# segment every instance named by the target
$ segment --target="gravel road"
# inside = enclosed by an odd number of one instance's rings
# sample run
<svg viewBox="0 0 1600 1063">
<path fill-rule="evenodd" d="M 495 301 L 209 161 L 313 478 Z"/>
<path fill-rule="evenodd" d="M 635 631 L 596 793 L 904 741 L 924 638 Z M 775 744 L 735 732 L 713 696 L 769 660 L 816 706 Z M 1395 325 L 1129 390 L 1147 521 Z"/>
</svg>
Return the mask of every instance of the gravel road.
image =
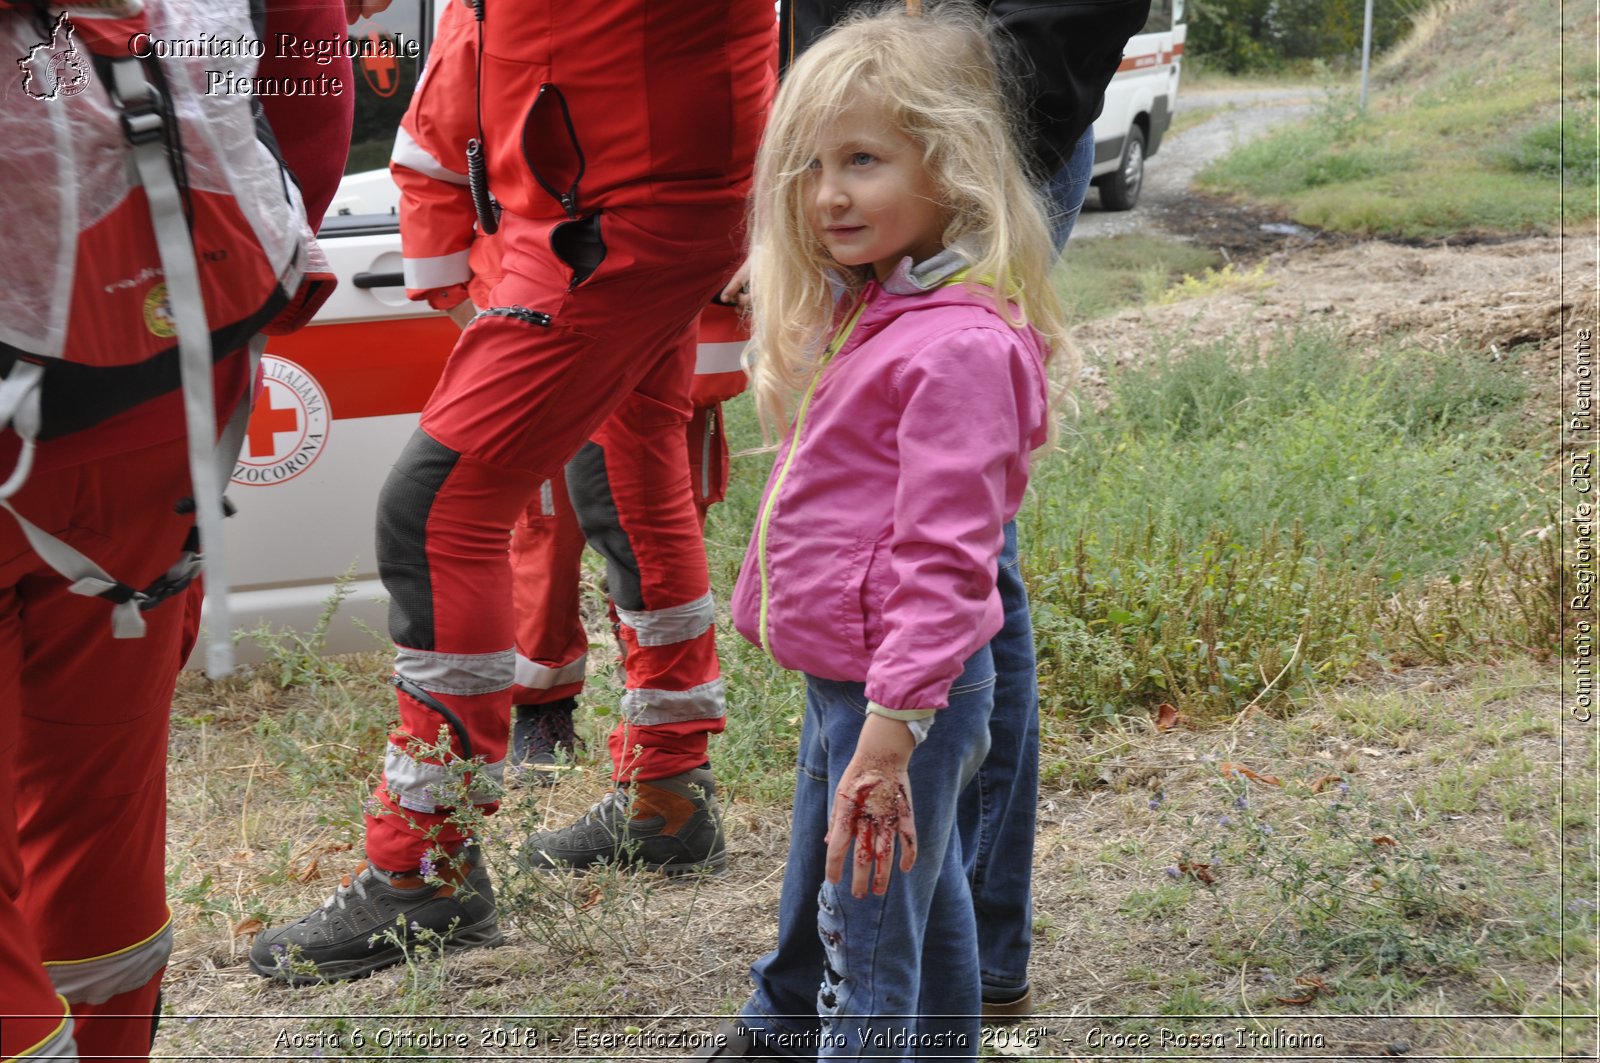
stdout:
<svg viewBox="0 0 1600 1063">
<path fill-rule="evenodd" d="M 1277 126 L 1310 113 L 1325 94 L 1319 88 L 1293 87 L 1180 92 L 1177 114 L 1199 110 L 1216 112 L 1164 139 L 1156 155 L 1147 161 L 1144 186 L 1137 208 L 1127 212 L 1113 212 L 1100 209 L 1098 189 L 1091 189 L 1073 233 L 1074 240 L 1124 234 L 1161 226 L 1163 214 L 1184 208 L 1190 203 L 1189 186 L 1196 175 L 1210 163 Z"/>
</svg>

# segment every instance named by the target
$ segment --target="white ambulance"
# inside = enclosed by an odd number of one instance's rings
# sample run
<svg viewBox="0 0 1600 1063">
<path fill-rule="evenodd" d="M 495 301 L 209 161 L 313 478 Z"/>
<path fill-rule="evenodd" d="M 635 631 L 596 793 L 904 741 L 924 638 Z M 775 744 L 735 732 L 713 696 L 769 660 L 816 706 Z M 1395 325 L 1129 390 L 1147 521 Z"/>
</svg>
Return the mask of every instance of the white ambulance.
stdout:
<svg viewBox="0 0 1600 1063">
<path fill-rule="evenodd" d="M 1135 207 L 1142 187 L 1146 159 L 1156 153 L 1169 126 L 1177 99 L 1186 31 L 1183 0 L 1153 0 L 1144 30 L 1129 40 L 1123 60 L 1109 85 L 1101 114 L 1095 123 L 1095 158 L 1092 182 L 1099 191 L 1101 208 L 1120 212 Z"/>
</svg>

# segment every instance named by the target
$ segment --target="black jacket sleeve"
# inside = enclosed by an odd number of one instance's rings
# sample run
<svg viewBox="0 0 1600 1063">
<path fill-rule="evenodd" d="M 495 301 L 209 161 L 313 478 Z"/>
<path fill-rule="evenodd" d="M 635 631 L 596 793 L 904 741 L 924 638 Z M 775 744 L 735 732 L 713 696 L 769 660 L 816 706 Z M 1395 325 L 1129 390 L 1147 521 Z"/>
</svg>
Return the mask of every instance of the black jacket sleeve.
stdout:
<svg viewBox="0 0 1600 1063">
<path fill-rule="evenodd" d="M 1075 143 L 1099 115 L 1107 86 L 1119 66 L 1127 40 L 1141 30 L 1148 16 L 1151 0 L 992 0 L 981 5 L 1007 38 L 1005 55 L 1023 98 L 1018 101 L 1025 124 L 1023 146 L 1036 173 L 1047 177 L 1063 167 Z M 783 0 L 780 11 L 780 61 L 783 69 L 810 44 L 856 7 L 881 5 L 863 0 Z"/>
</svg>

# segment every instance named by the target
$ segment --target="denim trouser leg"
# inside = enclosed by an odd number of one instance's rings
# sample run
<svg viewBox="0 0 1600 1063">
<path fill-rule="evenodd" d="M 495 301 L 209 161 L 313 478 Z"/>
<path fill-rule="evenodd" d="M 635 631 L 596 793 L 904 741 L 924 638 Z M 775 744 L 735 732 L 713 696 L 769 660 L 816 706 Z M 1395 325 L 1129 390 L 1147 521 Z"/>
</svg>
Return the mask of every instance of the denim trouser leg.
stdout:
<svg viewBox="0 0 1600 1063">
<path fill-rule="evenodd" d="M 1020 569 L 1015 522 L 1007 523 L 997 582 L 1004 613 L 1003 628 L 990 644 L 996 674 L 994 708 L 990 718 L 990 748 L 975 778 L 961 794 L 958 818 L 976 918 L 981 979 L 985 999 L 1005 1002 L 1016 998 L 1028 985 L 1027 970 L 1031 947 L 1031 885 L 1039 771 L 1039 726 L 1036 663 L 1029 605 Z"/>
<path fill-rule="evenodd" d="M 1066 165 L 1046 183 L 1045 196 L 1050 212 L 1051 235 L 1058 256 L 1067 242 L 1083 203 L 1091 180 L 1094 160 L 1094 132 L 1092 126 L 1080 137 Z"/>
<path fill-rule="evenodd" d="M 911 873 L 894 872 L 887 894 L 855 899 L 849 894 L 850 866 L 838 887 L 825 882 L 825 836 L 831 796 L 853 754 L 865 716 L 863 685 L 808 678 L 807 711 L 802 734 L 793 831 L 782 893 L 778 948 L 751 967 L 755 991 L 740 1013 L 745 1026 L 765 1033 L 768 1052 L 819 1058 L 977 1057 L 979 982 L 974 916 L 956 820 L 958 796 L 986 754 L 994 667 L 987 646 L 969 659 L 934 727 L 911 759 L 910 774 L 918 837 L 918 861 Z"/>
</svg>

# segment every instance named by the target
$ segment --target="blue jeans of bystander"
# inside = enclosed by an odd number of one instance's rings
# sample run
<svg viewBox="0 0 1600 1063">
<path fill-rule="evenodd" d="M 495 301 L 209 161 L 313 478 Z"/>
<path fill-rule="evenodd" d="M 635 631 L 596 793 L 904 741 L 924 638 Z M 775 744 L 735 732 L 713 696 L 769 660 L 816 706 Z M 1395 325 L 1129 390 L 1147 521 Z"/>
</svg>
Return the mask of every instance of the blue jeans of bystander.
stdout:
<svg viewBox="0 0 1600 1063">
<path fill-rule="evenodd" d="M 1003 1002 L 1017 999 L 1028 986 L 1027 966 L 1031 950 L 1031 881 L 1038 787 L 1039 730 L 1036 664 L 1030 609 L 1020 567 L 1015 521 L 1007 523 L 997 582 L 1005 623 L 991 644 L 996 677 L 990 751 L 961 800 L 960 824 L 975 908 L 984 1000 Z M 1066 243 L 1088 190 L 1093 162 L 1094 138 L 1092 127 L 1080 138 L 1069 161 L 1045 186 L 1053 238 L 1058 255 Z"/>
</svg>

